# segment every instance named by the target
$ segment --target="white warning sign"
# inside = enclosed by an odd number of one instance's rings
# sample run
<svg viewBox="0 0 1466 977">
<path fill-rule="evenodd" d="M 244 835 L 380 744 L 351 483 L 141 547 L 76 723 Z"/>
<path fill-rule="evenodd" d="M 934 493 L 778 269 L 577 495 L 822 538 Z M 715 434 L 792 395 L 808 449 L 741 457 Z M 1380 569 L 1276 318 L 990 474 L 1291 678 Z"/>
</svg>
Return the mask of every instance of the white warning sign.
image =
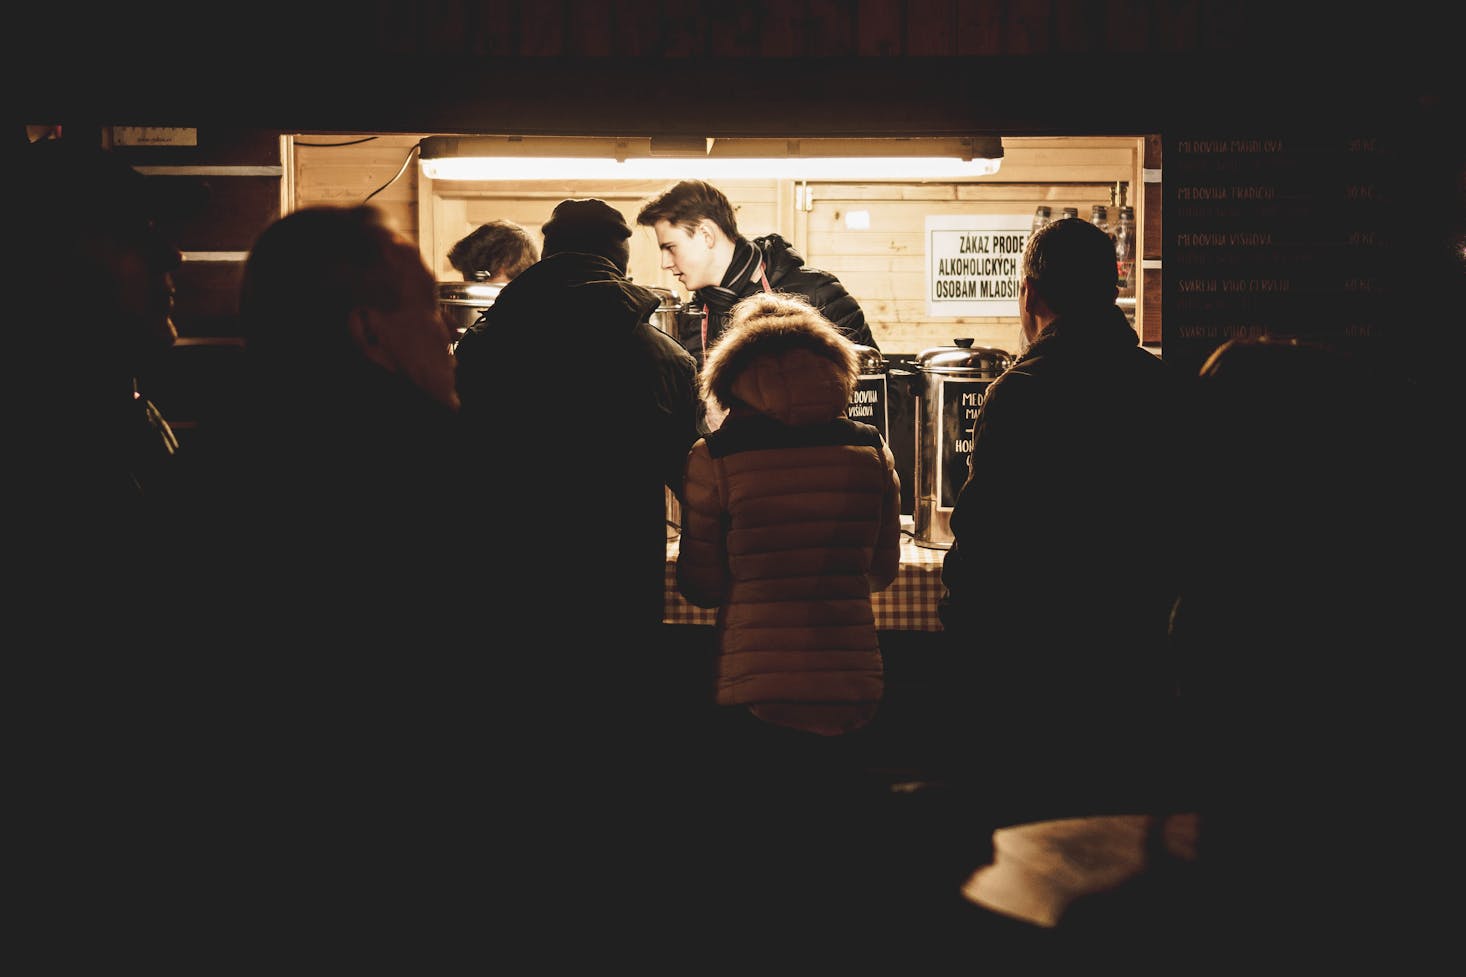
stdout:
<svg viewBox="0 0 1466 977">
<path fill-rule="evenodd" d="M 1031 215 L 926 216 L 928 317 L 985 316 L 1017 316 L 1022 253 L 1031 229 Z"/>
</svg>

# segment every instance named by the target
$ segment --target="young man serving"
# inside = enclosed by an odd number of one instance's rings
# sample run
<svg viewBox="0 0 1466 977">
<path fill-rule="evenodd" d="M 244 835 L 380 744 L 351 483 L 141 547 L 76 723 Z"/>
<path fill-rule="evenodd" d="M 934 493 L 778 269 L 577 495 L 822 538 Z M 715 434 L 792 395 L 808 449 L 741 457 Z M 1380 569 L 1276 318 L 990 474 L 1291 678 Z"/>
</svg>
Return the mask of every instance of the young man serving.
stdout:
<svg viewBox="0 0 1466 977">
<path fill-rule="evenodd" d="M 776 233 L 749 240 L 739 233 L 732 204 L 720 190 L 702 180 L 681 180 L 645 205 L 638 214 L 637 224 L 653 228 L 662 254 L 661 267 L 671 271 L 694 297 L 677 316 L 678 339 L 695 357 L 701 370 L 705 354 L 726 327 L 729 311 L 737 301 L 761 292 L 784 292 L 804 297 L 851 342 L 878 349 L 858 303 L 834 274 L 805 265 L 803 257 Z"/>
</svg>

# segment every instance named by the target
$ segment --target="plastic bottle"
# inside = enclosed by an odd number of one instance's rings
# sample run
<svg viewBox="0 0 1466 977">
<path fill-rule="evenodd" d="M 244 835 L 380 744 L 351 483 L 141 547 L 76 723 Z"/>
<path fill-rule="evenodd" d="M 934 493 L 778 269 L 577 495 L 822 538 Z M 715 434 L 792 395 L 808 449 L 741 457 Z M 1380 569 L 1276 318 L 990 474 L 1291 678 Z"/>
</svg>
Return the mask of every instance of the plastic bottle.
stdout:
<svg viewBox="0 0 1466 977">
<path fill-rule="evenodd" d="M 1136 248 L 1134 212 L 1133 207 L 1121 205 L 1114 235 L 1119 291 L 1119 298 L 1133 298 L 1135 294 L 1135 270 Z"/>
</svg>

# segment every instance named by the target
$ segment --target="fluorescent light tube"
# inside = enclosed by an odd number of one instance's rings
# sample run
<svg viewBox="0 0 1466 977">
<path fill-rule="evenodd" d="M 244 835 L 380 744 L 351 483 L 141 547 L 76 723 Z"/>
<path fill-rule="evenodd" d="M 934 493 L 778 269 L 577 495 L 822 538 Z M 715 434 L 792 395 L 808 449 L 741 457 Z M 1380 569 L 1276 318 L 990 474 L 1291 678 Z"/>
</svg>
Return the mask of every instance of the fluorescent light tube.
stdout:
<svg viewBox="0 0 1466 977">
<path fill-rule="evenodd" d="M 630 158 L 622 161 L 601 157 L 518 157 L 512 156 L 444 157 L 420 159 L 421 174 L 429 179 L 463 181 L 501 180 L 512 181 L 537 180 L 744 179 L 884 179 L 917 180 L 991 176 L 999 171 L 1002 158 L 962 160 L 954 157 L 658 158 Z"/>
</svg>

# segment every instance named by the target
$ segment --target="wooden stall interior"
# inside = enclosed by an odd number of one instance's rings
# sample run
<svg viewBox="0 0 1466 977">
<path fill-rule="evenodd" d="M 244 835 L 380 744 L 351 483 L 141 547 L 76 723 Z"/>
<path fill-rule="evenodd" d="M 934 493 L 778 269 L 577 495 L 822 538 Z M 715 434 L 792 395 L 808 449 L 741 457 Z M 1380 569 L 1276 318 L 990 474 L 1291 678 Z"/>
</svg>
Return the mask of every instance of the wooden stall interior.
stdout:
<svg viewBox="0 0 1466 977">
<path fill-rule="evenodd" d="M 1005 137 L 1001 169 L 994 176 L 910 182 L 888 179 L 855 181 L 715 180 L 736 206 L 740 232 L 751 238 L 774 231 L 790 242 L 810 264 L 835 273 L 860 302 L 882 351 L 909 355 L 968 336 L 978 345 L 1017 349 L 1017 316 L 933 316 L 926 300 L 925 219 L 932 216 L 1011 215 L 1026 228 L 1038 204 L 1047 204 L 1056 218 L 1069 206 L 1088 219 L 1094 204 L 1106 207 L 1113 224 L 1122 203 L 1134 206 L 1138 226 L 1145 223 L 1143 168 L 1146 141 L 1140 136 Z M 634 229 L 630 273 L 635 282 L 677 291 L 679 283 L 661 268 L 654 235 L 634 222 L 640 206 L 672 181 L 445 181 L 420 177 L 414 160 L 389 187 L 382 187 L 412 154 L 421 134 L 380 134 L 364 142 L 360 136 L 302 134 L 291 137 L 296 206 L 371 199 L 388 210 L 403 230 L 418 240 L 424 258 L 442 282 L 458 278 L 444 257 L 452 244 L 481 223 L 497 218 L 517 221 L 536 235 L 557 201 L 570 197 L 601 196 L 622 212 Z M 1130 302 L 1138 332 L 1159 347 L 1159 291 L 1155 303 Z"/>
</svg>

